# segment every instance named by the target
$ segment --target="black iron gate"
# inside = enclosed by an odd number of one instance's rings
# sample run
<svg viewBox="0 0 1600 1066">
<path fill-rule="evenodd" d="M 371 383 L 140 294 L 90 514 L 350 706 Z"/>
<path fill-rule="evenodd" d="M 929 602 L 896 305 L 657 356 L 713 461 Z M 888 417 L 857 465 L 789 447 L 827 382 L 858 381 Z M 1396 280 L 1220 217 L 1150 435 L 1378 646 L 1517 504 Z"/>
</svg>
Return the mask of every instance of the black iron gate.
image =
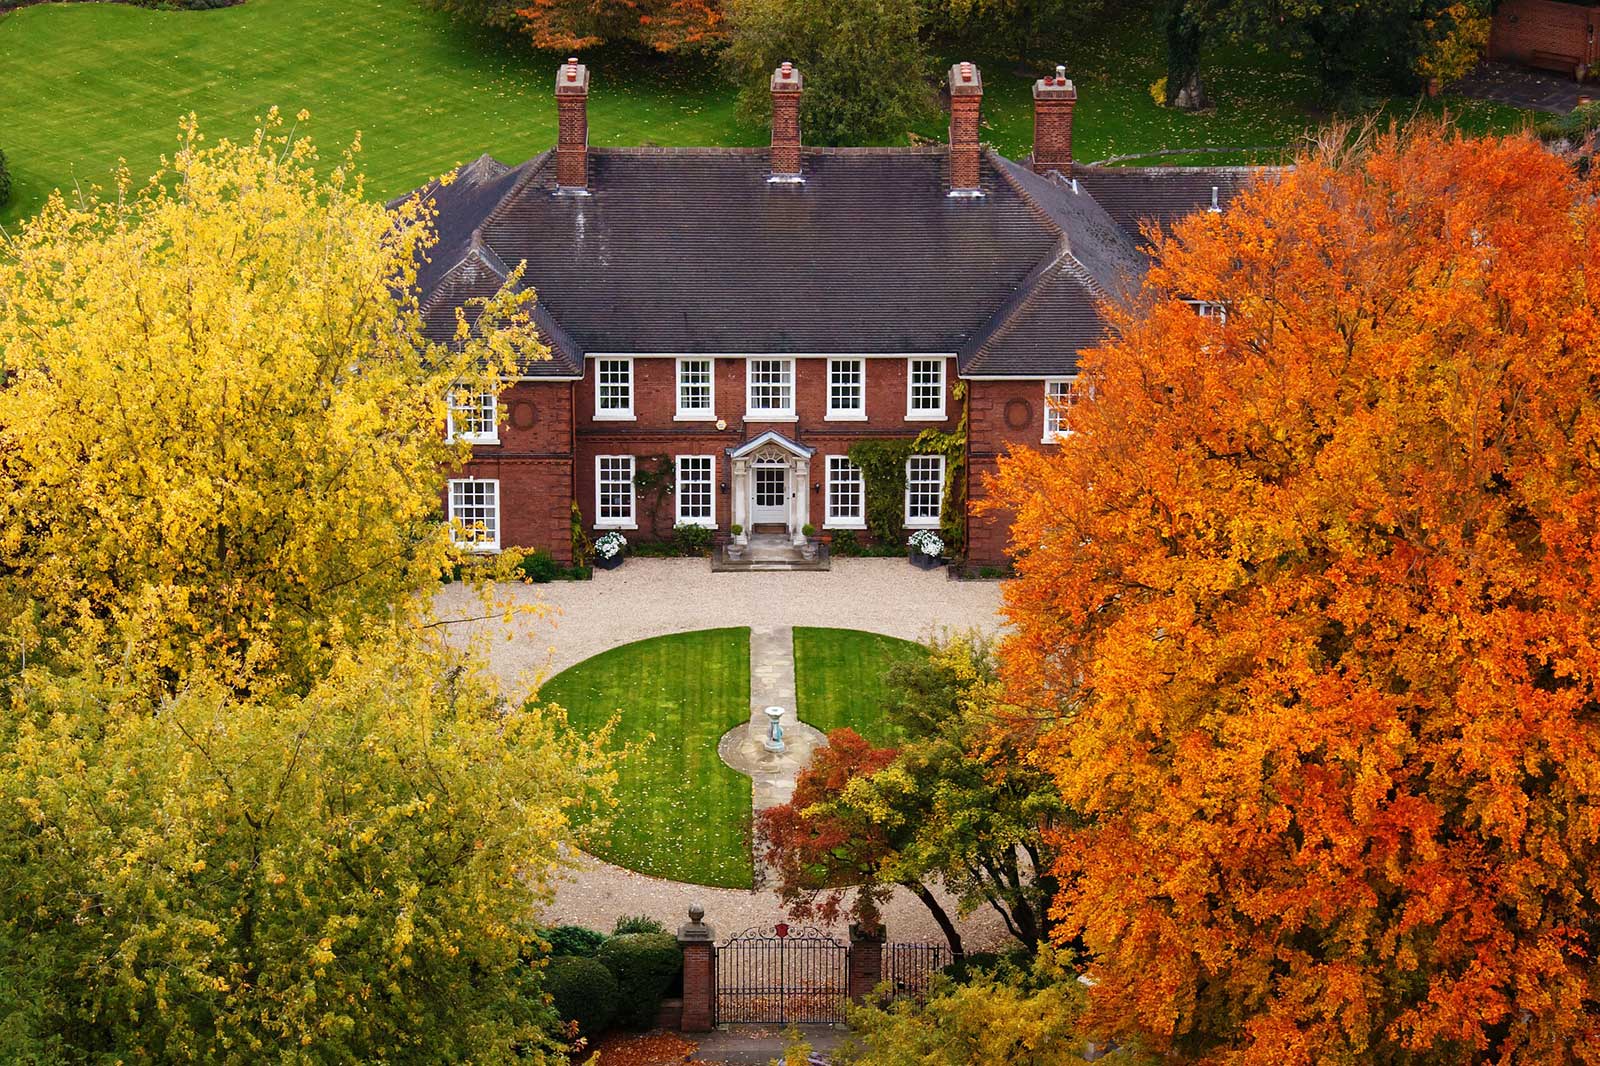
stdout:
<svg viewBox="0 0 1600 1066">
<path fill-rule="evenodd" d="M 721 944 L 715 954 L 715 1024 L 752 1023 L 782 1024 L 843 1022 L 848 993 L 850 945 L 815 931 L 793 929 L 782 923 L 770 930 L 751 929 Z"/>
<path fill-rule="evenodd" d="M 895 943 L 886 946 L 883 978 L 888 982 L 893 998 L 910 997 L 920 1000 L 924 998 L 934 976 L 950 965 L 952 958 L 949 948 L 945 945 L 930 943 Z"/>
</svg>

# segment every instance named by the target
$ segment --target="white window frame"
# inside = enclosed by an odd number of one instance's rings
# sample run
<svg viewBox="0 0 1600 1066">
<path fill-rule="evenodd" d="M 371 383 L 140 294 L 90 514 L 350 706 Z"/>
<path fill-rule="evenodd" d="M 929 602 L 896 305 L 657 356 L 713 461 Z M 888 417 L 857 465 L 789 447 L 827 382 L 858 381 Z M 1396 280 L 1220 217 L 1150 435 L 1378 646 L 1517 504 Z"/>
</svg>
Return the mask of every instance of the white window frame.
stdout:
<svg viewBox="0 0 1600 1066">
<path fill-rule="evenodd" d="M 849 459 L 848 455 L 827 455 L 825 459 L 825 469 L 826 481 L 823 503 L 824 513 L 824 529 L 839 529 L 862 530 L 866 529 L 865 511 L 866 486 L 863 472 Z M 858 514 L 852 518 L 836 518 L 833 514 L 833 493 L 836 482 L 840 480 L 835 475 L 835 461 L 845 463 L 855 474 L 853 481 L 859 487 L 858 500 Z"/>
<path fill-rule="evenodd" d="M 674 486 L 675 508 L 675 524 L 681 525 L 690 524 L 716 530 L 717 491 L 716 468 L 716 460 L 714 455 L 680 455 L 675 458 L 675 479 Z M 706 485 L 711 514 L 704 517 L 686 517 L 683 512 L 684 486 L 683 468 L 685 460 L 705 460 L 708 465 Z"/>
<path fill-rule="evenodd" d="M 946 417 L 946 397 L 948 389 L 946 360 L 941 357 L 909 357 L 906 362 L 906 421 L 943 421 Z M 918 364 L 932 364 L 937 367 L 938 375 L 939 402 L 937 409 L 920 409 L 915 406 L 915 379 Z"/>
<path fill-rule="evenodd" d="M 867 421 L 866 405 L 868 360 L 860 357 L 830 357 L 827 361 L 827 378 L 825 384 L 827 392 L 827 406 L 825 421 Z M 834 405 L 834 377 L 837 366 L 848 363 L 856 366 L 859 379 L 856 385 L 859 395 L 858 406 L 851 408 L 839 408 Z"/>
<path fill-rule="evenodd" d="M 447 397 L 447 442 L 463 441 L 476 445 L 491 445 L 499 443 L 498 426 L 499 419 L 497 398 L 492 391 L 474 391 L 452 388 Z M 458 432 L 456 427 L 458 414 L 465 416 L 462 420 L 469 426 L 474 417 L 485 420 L 490 428 L 487 432 L 482 431 Z M 457 402 L 464 394 L 470 402 L 464 403 Z"/>
<path fill-rule="evenodd" d="M 636 383 L 634 359 L 626 357 L 601 357 L 595 359 L 595 377 L 594 394 L 595 410 L 594 419 L 601 421 L 635 421 L 635 409 Z M 608 365 L 620 365 L 626 368 L 627 408 L 606 408 L 602 406 L 605 385 L 604 376 Z"/>
<path fill-rule="evenodd" d="M 635 479 L 637 471 L 637 461 L 634 455 L 597 455 L 595 461 L 595 496 L 594 527 L 601 529 L 619 529 L 630 530 L 637 529 L 637 492 Z M 627 464 L 628 516 L 624 518 L 603 517 L 602 500 L 607 483 L 602 476 L 606 460 L 625 460 Z"/>
<path fill-rule="evenodd" d="M 447 520 L 451 527 L 452 542 L 459 548 L 479 553 L 494 553 L 500 550 L 501 543 L 502 511 L 499 479 L 470 478 L 448 479 L 447 486 Z M 493 527 L 490 539 L 463 536 L 467 526 L 457 515 L 457 488 L 465 485 L 490 487 L 492 496 Z"/>
<path fill-rule="evenodd" d="M 1197 315 L 1204 319 L 1216 319 L 1219 326 L 1225 326 L 1227 321 L 1227 308 L 1225 304 L 1212 301 L 1186 299 L 1182 301 L 1192 307 Z"/>
<path fill-rule="evenodd" d="M 912 455 L 906 459 L 906 483 L 904 505 L 904 525 L 910 529 L 935 529 L 940 527 L 944 499 L 946 468 L 945 455 Z M 934 515 L 930 517 L 923 516 L 913 517 L 911 513 L 911 505 L 913 490 L 913 483 L 911 475 L 912 466 L 918 460 L 934 460 L 937 464 L 937 504 Z"/>
<path fill-rule="evenodd" d="M 691 356 L 675 359 L 675 421 L 715 421 L 715 391 L 716 361 L 714 357 Z M 704 363 L 707 369 L 707 377 L 704 387 L 706 391 L 706 405 L 702 407 L 685 408 L 684 403 L 684 377 L 685 365 L 690 363 Z"/>
<path fill-rule="evenodd" d="M 1044 387 L 1044 426 L 1042 442 L 1047 444 L 1058 443 L 1071 435 L 1072 431 L 1064 426 L 1065 411 L 1077 402 L 1080 379 L 1078 375 L 1045 379 Z M 1063 388 L 1063 397 L 1052 396 L 1052 388 Z"/>
<path fill-rule="evenodd" d="M 796 360 L 792 357 L 763 357 L 759 358 L 746 358 L 746 404 L 745 421 L 762 422 L 796 421 L 796 391 L 797 387 Z M 753 377 L 757 363 L 779 363 L 787 366 L 788 380 L 788 407 L 781 409 L 759 409 L 752 406 L 753 392 Z"/>
</svg>

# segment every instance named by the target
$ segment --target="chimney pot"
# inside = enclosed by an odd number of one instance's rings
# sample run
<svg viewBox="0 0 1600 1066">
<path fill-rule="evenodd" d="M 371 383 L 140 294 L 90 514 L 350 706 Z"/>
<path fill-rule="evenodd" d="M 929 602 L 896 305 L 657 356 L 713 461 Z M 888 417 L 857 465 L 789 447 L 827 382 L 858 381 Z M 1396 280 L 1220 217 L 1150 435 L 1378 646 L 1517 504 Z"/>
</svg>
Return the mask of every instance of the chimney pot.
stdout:
<svg viewBox="0 0 1600 1066">
<path fill-rule="evenodd" d="M 1032 168 L 1039 173 L 1055 170 L 1067 175 L 1072 165 L 1073 114 L 1077 97 L 1075 86 L 1065 75 L 1065 67 L 1057 64 L 1054 75 L 1039 79 L 1033 87 L 1034 109 L 1034 146 L 1031 162 Z"/>
<path fill-rule="evenodd" d="M 558 188 L 583 190 L 587 188 L 587 98 L 589 86 L 589 74 L 586 67 L 571 56 L 558 75 L 555 92 L 558 111 L 558 136 L 556 167 Z"/>
<path fill-rule="evenodd" d="M 981 151 L 979 140 L 982 88 L 981 72 L 972 62 L 964 61 L 950 68 L 948 79 L 951 110 L 949 132 L 949 178 L 951 195 L 962 196 L 982 195 L 980 181 L 980 161 Z"/>
</svg>

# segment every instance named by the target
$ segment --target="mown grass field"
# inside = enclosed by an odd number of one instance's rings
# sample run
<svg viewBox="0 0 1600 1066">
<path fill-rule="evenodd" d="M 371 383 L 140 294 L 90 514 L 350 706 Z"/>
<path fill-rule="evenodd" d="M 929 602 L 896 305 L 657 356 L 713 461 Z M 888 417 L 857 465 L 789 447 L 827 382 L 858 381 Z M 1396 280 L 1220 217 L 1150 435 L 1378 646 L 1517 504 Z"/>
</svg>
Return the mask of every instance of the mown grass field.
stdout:
<svg viewBox="0 0 1600 1066">
<path fill-rule="evenodd" d="M 574 728 L 588 732 L 618 716 L 615 744 L 636 746 L 620 770 L 611 825 L 585 846 L 605 860 L 654 876 L 720 887 L 749 888 L 753 872 L 750 846 L 751 782 L 719 760 L 716 744 L 727 731 L 750 720 L 749 628 L 728 628 L 671 635 L 619 646 L 572 666 L 544 684 L 538 699 L 565 707 Z M 895 662 L 926 652 L 919 644 L 859 631 L 795 628 L 795 646 L 799 717 L 824 731 L 848 725 L 878 744 L 892 743 L 898 735 L 881 717 L 884 672 Z"/>
<path fill-rule="evenodd" d="M 556 135 L 551 93 L 558 56 L 533 52 L 524 41 L 458 24 L 412 0 L 248 0 L 238 7 L 200 12 L 147 10 L 110 3 L 39 5 L 0 15 L 0 146 L 10 158 L 16 189 L 0 220 L 8 225 L 38 209 L 51 188 L 108 183 L 117 159 L 126 158 L 136 178 L 147 175 L 175 144 L 178 116 L 194 110 L 209 136 L 245 137 L 269 106 L 313 115 L 307 128 L 330 159 L 361 130 L 369 192 L 380 199 L 397 195 L 485 151 L 514 163 L 550 145 Z M 1207 61 L 1216 110 L 1203 116 L 1172 113 L 1154 105 L 1148 86 L 1163 72 L 1159 40 L 1139 22 L 1076 37 L 1028 64 L 971 53 L 985 73 L 986 138 L 1009 155 L 1026 153 L 1031 136 L 1030 80 L 1056 61 L 1066 62 L 1079 88 L 1075 149 L 1082 160 L 1171 147 L 1294 145 L 1326 117 L 1315 111 L 1312 84 L 1287 57 L 1234 48 L 1218 49 Z M 591 141 L 599 145 L 736 145 L 765 143 L 766 129 L 738 123 L 733 92 L 712 60 L 675 61 L 607 48 L 584 55 L 593 70 Z M 1510 129 L 1525 120 L 1521 111 L 1445 98 L 1428 109 L 1450 108 L 1471 129 Z M 914 132 L 937 139 L 945 134 L 936 115 Z M 1413 100 L 1387 105 L 1397 115 L 1409 114 Z"/>
<path fill-rule="evenodd" d="M 874 633 L 842 629 L 794 627 L 797 694 L 797 713 L 801 720 L 825 732 L 848 725 L 874 744 L 889 745 L 903 739 L 898 729 L 886 720 L 882 712 L 886 671 L 896 663 L 927 655 L 927 649 L 920 644 Z"/>
<path fill-rule="evenodd" d="M 749 888 L 753 877 L 748 831 L 751 813 L 751 781 L 720 761 L 716 747 L 723 733 L 750 718 L 749 628 L 726 628 L 666 636 L 620 646 L 572 666 L 543 685 L 538 699 L 566 707 L 573 726 L 585 732 L 597 728 L 617 714 L 616 743 L 638 745 L 636 753 L 623 763 L 615 793 L 617 805 L 608 833 L 588 846 L 601 858 L 656 877 L 724 887 Z"/>
</svg>

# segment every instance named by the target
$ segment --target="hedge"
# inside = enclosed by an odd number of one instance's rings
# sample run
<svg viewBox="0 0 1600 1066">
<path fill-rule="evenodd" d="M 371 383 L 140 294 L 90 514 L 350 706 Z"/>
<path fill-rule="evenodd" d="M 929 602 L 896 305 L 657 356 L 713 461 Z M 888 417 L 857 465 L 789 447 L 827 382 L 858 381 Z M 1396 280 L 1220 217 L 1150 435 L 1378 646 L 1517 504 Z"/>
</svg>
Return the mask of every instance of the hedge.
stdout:
<svg viewBox="0 0 1600 1066">
<path fill-rule="evenodd" d="M 550 945 L 549 955 L 557 956 L 593 957 L 607 939 L 606 934 L 583 927 L 572 925 L 562 925 L 544 931 L 543 937 Z"/>
<path fill-rule="evenodd" d="M 562 1022 L 576 1022 L 580 1034 L 592 1040 L 610 1029 L 620 1004 L 619 985 L 611 971 L 595 959 L 572 956 L 550 958 L 545 970 L 544 987 L 552 1000 L 552 1006 Z"/>
<path fill-rule="evenodd" d="M 611 937 L 594 956 L 612 972 L 620 989 L 616 1021 L 618 1025 L 639 1029 L 649 1028 L 654 1024 L 662 999 L 666 997 L 682 971 L 682 951 L 674 936 L 666 933 L 636 933 Z"/>
</svg>

